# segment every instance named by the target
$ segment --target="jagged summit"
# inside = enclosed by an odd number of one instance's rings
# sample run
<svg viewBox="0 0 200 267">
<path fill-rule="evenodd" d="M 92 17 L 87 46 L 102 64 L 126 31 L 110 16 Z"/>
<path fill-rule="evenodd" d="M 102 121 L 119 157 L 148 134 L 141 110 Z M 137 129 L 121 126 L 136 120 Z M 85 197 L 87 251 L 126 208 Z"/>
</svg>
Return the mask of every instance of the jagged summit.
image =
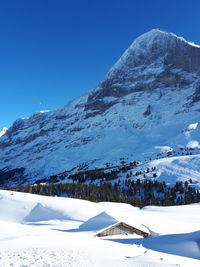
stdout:
<svg viewBox="0 0 200 267">
<path fill-rule="evenodd" d="M 143 34 L 134 40 L 131 46 L 136 46 L 136 44 L 143 43 L 147 42 L 150 46 L 151 45 L 156 42 L 161 42 L 160 45 L 163 45 L 167 40 L 172 42 L 175 41 L 183 42 L 189 45 L 194 46 L 198 48 L 200 48 L 200 46 L 197 45 L 193 43 L 187 41 L 182 37 L 176 35 L 176 34 L 169 32 L 164 31 L 157 29 L 153 29 Z"/>
<path fill-rule="evenodd" d="M 173 41 L 174 42 L 178 40 L 182 42 L 184 39 L 175 35 L 176 34 L 170 33 L 156 29 L 153 29 L 143 34 L 142 35 L 135 39 L 127 51 L 130 50 L 134 50 L 139 53 L 143 50 L 143 52 L 148 52 L 149 49 L 153 49 L 153 45 L 154 47 L 156 44 L 157 48 L 167 49 L 166 48 L 166 42 L 170 42 L 170 45 L 173 45 Z"/>
<path fill-rule="evenodd" d="M 140 92 L 146 90 L 151 91 L 157 87 L 175 87 L 179 90 L 186 82 L 186 74 L 183 75 L 183 70 L 187 73 L 195 73 L 195 75 L 199 75 L 200 71 L 200 48 L 196 46 L 192 45 L 181 37 L 179 37 L 174 34 L 154 29 L 138 37 L 109 71 L 102 82 L 93 90 L 89 94 L 89 95 L 85 110 L 95 110 L 104 111 L 112 105 L 116 103 L 117 99 L 133 92 Z M 103 100 L 109 97 L 114 101 L 108 103 Z"/>
<path fill-rule="evenodd" d="M 200 47 L 192 43 L 188 42 L 183 38 L 176 35 L 172 33 L 165 32 L 157 29 L 154 29 L 138 37 L 125 52 L 117 62 L 111 69 L 107 74 L 106 78 L 110 78 L 114 74 L 113 72 L 119 71 L 123 70 L 125 66 L 130 68 L 143 67 L 150 64 L 155 63 L 159 64 L 172 65 L 175 67 L 179 67 L 183 68 L 187 70 L 192 69 L 199 71 L 200 57 Z"/>
<path fill-rule="evenodd" d="M 194 47 L 198 49 L 200 48 L 200 46 L 197 45 L 193 43 L 187 41 L 182 37 L 180 37 L 173 33 L 171 33 L 157 29 L 153 29 L 143 34 L 134 40 L 130 47 L 128 48 L 124 54 L 125 56 L 128 51 L 130 51 L 129 52 L 133 50 L 138 53 L 141 53 L 143 50 L 143 53 L 148 52 L 151 50 L 155 49 L 160 50 L 167 50 L 171 49 L 175 46 L 190 46 Z"/>
</svg>

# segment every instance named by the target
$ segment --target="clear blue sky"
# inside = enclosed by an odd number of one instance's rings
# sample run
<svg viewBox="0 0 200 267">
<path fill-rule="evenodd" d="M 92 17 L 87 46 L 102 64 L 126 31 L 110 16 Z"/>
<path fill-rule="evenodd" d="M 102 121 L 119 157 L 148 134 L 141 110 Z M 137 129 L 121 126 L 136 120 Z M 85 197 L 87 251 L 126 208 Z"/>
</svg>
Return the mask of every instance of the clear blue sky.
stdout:
<svg viewBox="0 0 200 267">
<path fill-rule="evenodd" d="M 200 45 L 200 0 L 93 0 L 0 0 L 0 128 L 4 126 L 10 126 L 15 119 L 28 116 L 40 110 L 54 109 L 62 106 L 72 99 L 95 87 L 101 80 L 109 69 L 136 37 L 153 28 L 157 28 L 175 33 Z"/>
</svg>

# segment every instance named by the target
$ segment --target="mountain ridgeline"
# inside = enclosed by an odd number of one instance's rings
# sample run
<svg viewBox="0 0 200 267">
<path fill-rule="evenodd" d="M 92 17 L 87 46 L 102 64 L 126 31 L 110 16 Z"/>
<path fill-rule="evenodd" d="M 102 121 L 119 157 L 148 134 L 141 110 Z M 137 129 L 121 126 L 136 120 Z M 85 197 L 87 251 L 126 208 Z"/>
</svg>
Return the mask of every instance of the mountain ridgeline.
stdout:
<svg viewBox="0 0 200 267">
<path fill-rule="evenodd" d="M 104 173 L 99 179 L 107 179 L 105 168 L 122 168 L 132 162 L 138 162 L 137 166 L 131 166 L 141 172 L 144 178 L 165 180 L 169 178 L 169 183 L 176 183 L 177 179 L 182 179 L 183 182 L 191 178 L 196 184 L 200 183 L 199 154 L 199 145 L 198 141 L 199 133 L 198 124 L 200 108 L 200 47 L 184 40 L 176 35 L 158 30 L 152 30 L 137 38 L 105 76 L 104 80 L 95 88 L 61 108 L 54 111 L 41 111 L 28 118 L 18 119 L 8 130 L 4 130 L 0 137 L 0 183 L 4 186 L 10 185 L 31 184 L 43 179 L 47 181 L 51 177 L 56 177 L 55 182 L 68 182 L 74 174 L 104 168 Z M 143 173 L 149 166 L 157 169 L 155 178 Z M 192 173 L 184 166 L 191 163 L 194 169 Z M 123 178 L 121 169 L 113 179 Z"/>
</svg>

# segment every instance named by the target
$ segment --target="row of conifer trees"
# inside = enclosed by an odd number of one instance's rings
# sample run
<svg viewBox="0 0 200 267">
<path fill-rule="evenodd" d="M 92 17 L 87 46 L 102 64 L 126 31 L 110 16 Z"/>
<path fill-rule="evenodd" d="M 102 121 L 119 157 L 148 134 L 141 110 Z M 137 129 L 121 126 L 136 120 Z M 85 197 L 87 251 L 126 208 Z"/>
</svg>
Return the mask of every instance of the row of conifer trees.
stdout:
<svg viewBox="0 0 200 267">
<path fill-rule="evenodd" d="M 168 186 L 163 182 L 154 181 L 148 180 L 143 180 L 137 179 L 136 181 L 128 179 L 125 183 L 103 183 L 99 185 L 93 184 L 71 183 L 49 184 L 40 184 L 30 185 L 11 187 L 7 189 L 15 191 L 24 192 L 42 195 L 51 196 L 59 196 L 75 198 L 88 200 L 98 202 L 104 201 L 119 202 L 128 203 L 135 206 L 142 207 L 148 205 L 157 205 L 162 206 L 179 205 L 200 202 L 200 191 L 190 186 L 189 186 L 188 182 L 183 183 L 178 181 L 174 186 Z"/>
</svg>

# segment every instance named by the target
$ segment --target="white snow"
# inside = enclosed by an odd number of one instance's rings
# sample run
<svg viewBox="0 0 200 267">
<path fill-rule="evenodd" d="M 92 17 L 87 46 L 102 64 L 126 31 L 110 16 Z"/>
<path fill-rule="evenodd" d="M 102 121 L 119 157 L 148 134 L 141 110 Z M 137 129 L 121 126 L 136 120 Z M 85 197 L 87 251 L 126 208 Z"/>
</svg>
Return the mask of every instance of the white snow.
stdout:
<svg viewBox="0 0 200 267">
<path fill-rule="evenodd" d="M 196 129 L 198 125 L 198 122 L 196 123 L 189 124 L 185 130 L 186 131 L 191 131 Z"/>
<path fill-rule="evenodd" d="M 4 126 L 0 132 L 0 138 L 2 136 L 7 132 L 8 128 L 5 127 Z"/>
<path fill-rule="evenodd" d="M 158 176 L 157 180 L 160 181 L 164 181 L 168 184 L 174 184 L 178 181 L 182 181 L 183 182 L 187 181 L 191 178 L 193 182 L 193 186 L 194 185 L 198 188 L 200 188 L 200 167 L 199 165 L 200 155 L 190 155 L 186 156 L 178 156 L 167 158 L 163 158 L 151 161 L 151 162 L 146 165 L 149 167 L 156 167 L 157 171 L 156 172 Z"/>
<path fill-rule="evenodd" d="M 195 44 L 197 43 L 187 41 L 186 42 L 192 46 L 199 48 L 200 48 L 200 45 Z"/>
<path fill-rule="evenodd" d="M 48 110 L 43 110 L 39 111 L 39 113 L 46 113 L 50 111 Z"/>
<path fill-rule="evenodd" d="M 191 140 L 193 141 L 189 141 L 187 145 L 187 148 L 192 148 L 192 149 L 196 148 L 200 148 L 199 142 L 195 140 Z"/>
<path fill-rule="evenodd" d="M 99 231 L 107 228 L 112 225 L 114 225 L 120 222 L 123 222 L 128 224 L 147 233 L 150 233 L 148 229 L 145 226 L 138 222 L 133 214 L 131 214 L 132 210 L 132 208 L 130 213 L 126 210 L 126 206 L 119 210 L 121 211 L 120 212 L 115 210 L 109 209 L 91 218 L 82 224 L 79 227 L 81 231 Z M 106 206 L 107 208 L 107 203 Z"/>
<path fill-rule="evenodd" d="M 163 153 L 171 152 L 174 151 L 172 150 L 174 149 L 168 146 L 155 146 L 155 149 L 161 150 L 159 151 Z"/>
<path fill-rule="evenodd" d="M 100 230 L 104 228 L 106 228 L 111 225 L 118 223 L 118 221 L 113 217 L 106 212 L 103 212 L 91 218 L 85 222 L 81 225 L 80 226 L 80 230 L 95 231 Z"/>
<path fill-rule="evenodd" d="M 121 203 L 94 203 L 87 201 L 74 199 L 54 197 L 47 197 L 15 192 L 0 190 L 0 267 L 31 267 L 39 267 L 94 266 L 137 266 L 183 266 L 187 267 L 199 266 L 200 254 L 200 233 L 199 229 L 200 223 L 199 212 L 200 208 L 200 204 L 195 204 L 183 206 L 165 207 L 146 207 L 141 210 L 130 205 Z M 132 218 L 132 224 L 139 222 L 146 227 L 159 234 L 157 237 L 149 238 L 138 238 L 133 235 L 123 236 L 112 236 L 104 238 L 99 238 L 94 236 L 98 229 L 105 226 L 116 222 L 119 218 L 126 221 Z M 116 221 L 115 217 L 119 217 Z"/>
</svg>

